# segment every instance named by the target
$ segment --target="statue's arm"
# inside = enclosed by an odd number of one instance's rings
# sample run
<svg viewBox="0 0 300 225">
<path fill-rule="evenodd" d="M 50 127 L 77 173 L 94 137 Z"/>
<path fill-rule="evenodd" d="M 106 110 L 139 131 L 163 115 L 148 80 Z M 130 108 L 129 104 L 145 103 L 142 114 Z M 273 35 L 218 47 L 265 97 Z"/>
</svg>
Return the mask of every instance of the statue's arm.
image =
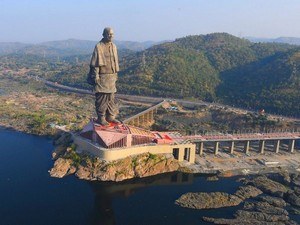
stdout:
<svg viewBox="0 0 300 225">
<path fill-rule="evenodd" d="M 90 76 L 94 81 L 98 75 L 99 77 L 99 67 L 97 67 L 90 65 Z"/>
<path fill-rule="evenodd" d="M 98 52 L 97 47 L 96 45 L 92 55 L 90 63 L 90 67 L 89 74 L 90 83 L 97 83 L 97 81 L 95 80 L 99 79 L 99 73 L 100 69 L 98 65 L 97 67 Z"/>
<path fill-rule="evenodd" d="M 90 64 L 90 68 L 88 76 L 88 80 L 87 80 L 89 84 L 94 85 L 98 83 L 99 77 L 99 72 L 100 68 L 99 67 L 91 66 Z"/>
</svg>

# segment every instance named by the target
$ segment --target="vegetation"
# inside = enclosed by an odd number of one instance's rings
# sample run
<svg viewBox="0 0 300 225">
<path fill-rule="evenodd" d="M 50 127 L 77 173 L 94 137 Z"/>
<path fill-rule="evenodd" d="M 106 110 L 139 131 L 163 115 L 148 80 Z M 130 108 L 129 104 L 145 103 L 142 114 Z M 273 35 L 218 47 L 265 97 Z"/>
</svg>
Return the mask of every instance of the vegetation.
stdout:
<svg viewBox="0 0 300 225">
<path fill-rule="evenodd" d="M 31 133 L 42 135 L 51 135 L 55 133 L 54 125 L 65 126 L 66 129 L 76 126 L 81 127 L 86 124 L 94 111 L 93 98 L 86 96 L 78 96 L 70 94 L 56 93 L 46 87 L 41 83 L 32 79 L 30 80 L 22 76 L 7 79 L 2 74 L 0 77 L 0 82 L 2 93 L 0 96 L 0 126 L 13 127 L 14 129 Z"/>
<path fill-rule="evenodd" d="M 300 51 L 297 49 L 282 53 L 278 53 L 263 60 L 246 65 L 221 73 L 222 82 L 218 89 L 218 94 L 224 102 L 250 108 L 255 108 L 258 106 L 270 112 L 294 116 L 300 116 L 300 107 L 299 103 L 300 99 Z"/>
<path fill-rule="evenodd" d="M 232 105 L 245 107 L 258 110 L 263 108 L 268 112 L 294 116 L 300 116 L 299 104 L 300 98 L 299 86 L 300 82 L 300 48 L 292 45 L 276 43 L 255 43 L 224 33 L 215 33 L 206 35 L 196 35 L 177 39 L 173 42 L 163 43 L 139 52 L 135 52 L 128 50 L 120 50 L 120 62 L 121 70 L 119 74 L 118 93 L 137 94 L 183 98 L 192 98 L 223 102 Z M 71 50 L 65 54 L 64 42 L 59 44 L 60 53 L 51 54 L 51 50 L 55 47 L 54 43 L 48 43 L 44 48 L 40 47 L 31 52 L 29 46 L 27 50 L 15 54 L 0 56 L 0 68 L 7 77 L 15 76 L 17 72 L 32 76 L 38 76 L 56 82 L 82 88 L 92 88 L 85 82 L 89 67 L 89 60 L 90 54 L 78 52 L 72 55 Z M 34 53 L 45 51 L 47 56 Z"/>
<path fill-rule="evenodd" d="M 124 58 L 121 65 L 123 69 L 120 73 L 120 88 L 121 92 L 184 98 L 194 97 L 211 101 L 219 101 L 227 104 L 245 107 L 257 110 L 264 109 L 270 112 L 294 116 L 300 116 L 299 104 L 300 98 L 299 86 L 300 74 L 300 63 L 299 58 L 300 48 L 292 45 L 273 43 L 253 43 L 247 40 L 238 38 L 225 33 L 217 33 L 206 35 L 190 36 L 178 39 L 170 43 L 165 43 Z"/>
<path fill-rule="evenodd" d="M 66 156 L 65 154 L 64 158 L 69 159 L 71 159 L 73 163 L 74 166 L 77 167 L 84 161 L 85 161 L 85 158 L 81 155 L 76 152 L 76 146 L 73 142 L 67 149 Z"/>
<path fill-rule="evenodd" d="M 54 135 L 57 130 L 55 127 L 60 126 L 64 129 L 68 129 L 73 131 L 80 130 L 88 123 L 91 117 L 95 117 L 94 101 L 94 97 L 92 96 L 79 95 L 59 92 L 47 87 L 41 82 L 34 79 L 29 79 L 23 75 L 9 77 L 0 74 L 0 126 L 10 127 L 20 131 L 41 135 Z M 135 114 L 145 109 L 145 104 L 132 104 L 129 102 L 119 102 L 119 115 L 122 120 Z"/>
</svg>

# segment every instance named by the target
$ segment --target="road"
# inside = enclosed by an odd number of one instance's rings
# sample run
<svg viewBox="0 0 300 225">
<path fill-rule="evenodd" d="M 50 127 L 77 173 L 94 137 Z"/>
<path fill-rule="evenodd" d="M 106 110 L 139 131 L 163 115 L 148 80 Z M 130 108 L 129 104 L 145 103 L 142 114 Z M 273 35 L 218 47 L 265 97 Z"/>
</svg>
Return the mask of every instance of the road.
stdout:
<svg viewBox="0 0 300 225">
<path fill-rule="evenodd" d="M 196 100 L 192 101 L 180 99 L 171 99 L 159 97 L 140 96 L 134 95 L 120 94 L 116 94 L 116 97 L 120 99 L 138 102 L 151 103 L 155 104 L 160 102 L 164 100 L 169 101 L 174 101 L 179 103 L 184 106 L 188 107 L 201 106 L 205 105 L 206 106 L 213 107 L 230 110 L 234 112 L 242 114 L 253 113 L 257 113 L 257 111 L 239 108 L 227 105 L 224 105 L 219 103 L 215 103 L 207 102 L 200 100 Z M 94 95 L 93 92 L 85 89 L 81 89 L 63 85 L 59 84 L 55 82 L 48 81 L 42 78 L 36 77 L 34 77 L 35 79 L 43 82 L 48 86 L 61 90 L 69 92 L 71 92 L 83 94 Z M 300 122 L 300 118 L 293 118 L 280 115 L 268 114 L 269 118 L 276 119 L 288 121 L 295 121 Z"/>
</svg>

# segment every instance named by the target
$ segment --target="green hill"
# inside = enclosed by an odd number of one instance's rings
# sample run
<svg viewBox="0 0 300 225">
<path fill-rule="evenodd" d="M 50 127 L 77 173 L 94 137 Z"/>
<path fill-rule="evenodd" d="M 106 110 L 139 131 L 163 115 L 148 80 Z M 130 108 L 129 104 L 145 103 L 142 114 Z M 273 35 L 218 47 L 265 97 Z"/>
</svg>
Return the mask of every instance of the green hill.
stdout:
<svg viewBox="0 0 300 225">
<path fill-rule="evenodd" d="M 140 94 L 175 97 L 194 97 L 212 101 L 217 100 L 236 105 L 254 108 L 265 108 L 273 112 L 293 114 L 300 112 L 296 102 L 299 102 L 299 76 L 298 72 L 299 61 L 290 59 L 297 58 L 297 46 L 275 43 L 253 43 L 245 39 L 241 39 L 226 33 L 214 33 L 214 34 L 190 36 L 152 47 L 144 51 L 128 55 L 121 60 L 121 66 L 122 70 L 119 74 L 119 90 L 124 93 Z"/>
<path fill-rule="evenodd" d="M 217 73 L 203 53 L 196 50 L 187 49 L 172 43 L 167 43 L 158 45 L 142 52 L 130 55 L 121 60 L 121 68 L 124 68 L 119 74 L 120 91 L 129 93 L 176 97 L 181 97 L 192 96 L 210 99 L 214 98 L 214 91 L 219 81 Z"/>
<path fill-rule="evenodd" d="M 226 33 L 212 33 L 214 34 L 203 35 L 189 36 L 184 38 L 176 39 L 172 44 L 191 51 L 203 52 L 213 67 L 220 72 L 248 63 L 259 60 L 279 52 L 294 48 L 295 47 L 287 44 L 261 43 L 253 43 L 245 39 L 242 39 Z"/>
<path fill-rule="evenodd" d="M 287 115 L 300 115 L 300 48 L 283 53 L 279 53 L 256 62 L 252 63 L 221 73 L 221 78 L 222 82 L 218 88 L 217 95 L 221 99 L 227 103 L 234 104 L 255 109 L 256 107 L 264 108 L 265 110 L 277 113 L 283 113 Z"/>
</svg>

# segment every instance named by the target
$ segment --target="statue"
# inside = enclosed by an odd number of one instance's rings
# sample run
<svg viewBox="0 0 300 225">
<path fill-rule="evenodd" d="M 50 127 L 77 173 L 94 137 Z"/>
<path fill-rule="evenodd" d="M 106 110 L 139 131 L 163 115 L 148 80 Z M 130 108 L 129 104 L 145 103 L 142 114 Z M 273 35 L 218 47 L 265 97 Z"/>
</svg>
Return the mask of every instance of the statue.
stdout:
<svg viewBox="0 0 300 225">
<path fill-rule="evenodd" d="M 103 31 L 103 37 L 101 41 L 95 46 L 91 59 L 90 64 L 90 71 L 87 80 L 89 84 L 93 85 L 95 96 L 95 107 L 98 119 L 95 122 L 101 125 L 109 125 L 109 122 L 114 123 L 121 123 L 116 118 L 118 112 L 118 108 L 115 102 L 114 96 L 116 92 L 116 87 L 117 73 L 119 70 L 117 47 L 112 41 L 114 34 L 112 28 L 107 27 Z"/>
</svg>

